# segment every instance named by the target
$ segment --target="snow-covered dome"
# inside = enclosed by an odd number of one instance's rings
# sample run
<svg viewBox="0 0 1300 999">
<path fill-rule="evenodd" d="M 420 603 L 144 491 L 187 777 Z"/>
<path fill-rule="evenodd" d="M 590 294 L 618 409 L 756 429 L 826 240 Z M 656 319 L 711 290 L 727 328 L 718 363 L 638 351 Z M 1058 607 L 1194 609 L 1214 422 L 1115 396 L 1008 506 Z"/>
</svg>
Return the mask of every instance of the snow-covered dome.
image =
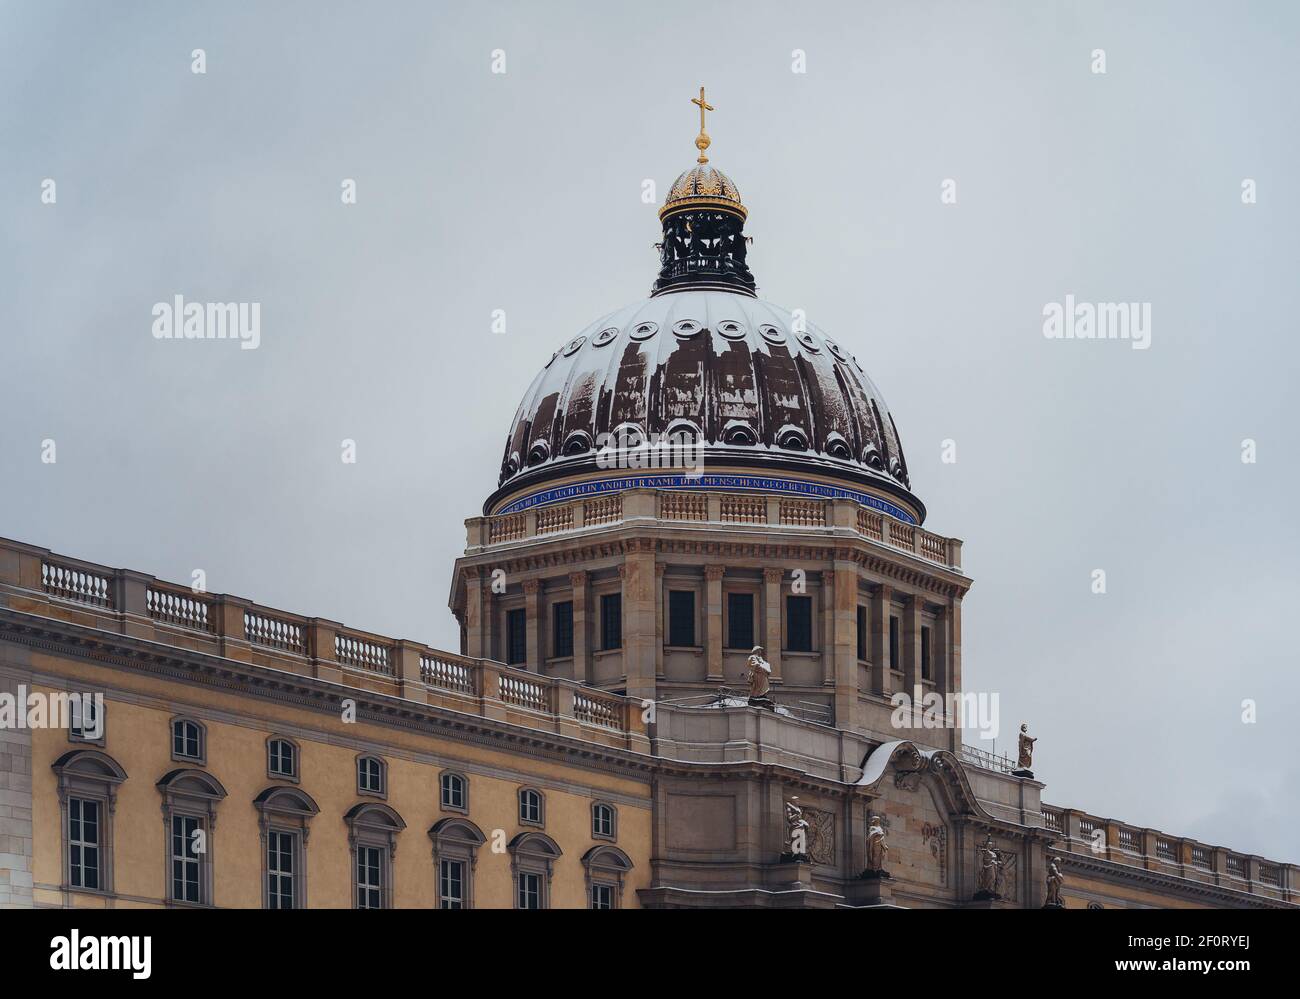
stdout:
<svg viewBox="0 0 1300 999">
<path fill-rule="evenodd" d="M 811 324 L 798 328 L 790 311 L 741 293 L 706 289 L 674 291 L 634 303 L 595 321 L 557 350 L 533 381 L 518 408 L 506 442 L 499 483 L 503 487 L 533 483 L 592 467 L 600 436 L 626 428 L 641 436 L 691 430 L 705 441 L 705 465 L 809 472 L 878 487 L 921 507 L 910 493 L 906 462 L 896 428 L 884 400 L 855 357 Z"/>
</svg>

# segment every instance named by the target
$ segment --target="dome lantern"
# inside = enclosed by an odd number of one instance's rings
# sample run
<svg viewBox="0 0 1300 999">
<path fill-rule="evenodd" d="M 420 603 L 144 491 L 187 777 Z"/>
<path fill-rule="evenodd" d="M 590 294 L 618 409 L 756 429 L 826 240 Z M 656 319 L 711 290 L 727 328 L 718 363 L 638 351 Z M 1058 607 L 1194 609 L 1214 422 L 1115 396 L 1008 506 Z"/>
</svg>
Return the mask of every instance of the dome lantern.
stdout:
<svg viewBox="0 0 1300 999">
<path fill-rule="evenodd" d="M 705 100 L 705 91 L 701 86 L 699 96 L 690 102 L 700 107 L 700 131 L 695 141 L 699 153 L 697 164 L 675 180 L 659 213 L 663 229 L 662 241 L 657 245 L 661 258 L 661 269 L 652 291 L 654 295 L 687 289 L 716 288 L 751 295 L 755 295 L 755 281 L 746 263 L 748 240 L 743 230 L 747 212 L 737 187 L 729 177 L 710 164 L 706 152 L 712 141 L 705 129 L 705 114 L 715 108 Z"/>
</svg>

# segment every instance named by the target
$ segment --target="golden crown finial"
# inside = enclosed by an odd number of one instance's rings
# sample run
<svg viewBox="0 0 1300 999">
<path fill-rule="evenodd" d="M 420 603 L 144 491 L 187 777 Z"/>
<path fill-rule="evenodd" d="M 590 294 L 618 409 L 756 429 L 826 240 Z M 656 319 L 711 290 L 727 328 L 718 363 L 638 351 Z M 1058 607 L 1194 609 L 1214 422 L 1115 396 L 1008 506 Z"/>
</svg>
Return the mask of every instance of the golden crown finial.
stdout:
<svg viewBox="0 0 1300 999">
<path fill-rule="evenodd" d="M 698 162 L 702 164 L 709 162 L 705 152 L 711 144 L 711 140 L 705 129 L 706 123 L 706 112 L 716 109 L 705 100 L 705 88 L 701 85 L 698 99 L 694 98 L 690 102 L 700 107 L 700 131 L 694 143 L 700 151 Z"/>
</svg>

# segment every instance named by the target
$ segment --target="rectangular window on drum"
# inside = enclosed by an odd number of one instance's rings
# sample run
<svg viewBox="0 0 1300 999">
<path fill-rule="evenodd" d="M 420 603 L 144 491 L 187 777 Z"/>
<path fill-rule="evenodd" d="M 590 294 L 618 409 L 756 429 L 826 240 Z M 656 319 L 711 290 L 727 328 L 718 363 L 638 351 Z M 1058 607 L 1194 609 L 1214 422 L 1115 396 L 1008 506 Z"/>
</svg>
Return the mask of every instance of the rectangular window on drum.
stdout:
<svg viewBox="0 0 1300 999">
<path fill-rule="evenodd" d="M 553 655 L 558 658 L 572 657 L 573 653 L 573 603 L 569 601 L 554 603 L 552 612 L 553 622 Z"/>
<path fill-rule="evenodd" d="M 526 622 L 526 611 L 522 608 L 507 611 L 507 665 L 516 665 L 525 663 L 527 655 Z"/>
<path fill-rule="evenodd" d="M 791 651 L 812 651 L 812 629 L 811 596 L 787 596 L 787 648 Z"/>
<path fill-rule="evenodd" d="M 728 593 L 727 598 L 727 648 L 749 651 L 755 645 L 754 634 L 754 599 L 752 593 Z"/>
<path fill-rule="evenodd" d="M 691 647 L 695 645 L 695 593 L 691 591 L 669 591 L 669 645 L 677 647 Z"/>
<path fill-rule="evenodd" d="M 617 649 L 622 647 L 622 620 L 621 593 L 601 595 L 602 649 Z"/>
</svg>

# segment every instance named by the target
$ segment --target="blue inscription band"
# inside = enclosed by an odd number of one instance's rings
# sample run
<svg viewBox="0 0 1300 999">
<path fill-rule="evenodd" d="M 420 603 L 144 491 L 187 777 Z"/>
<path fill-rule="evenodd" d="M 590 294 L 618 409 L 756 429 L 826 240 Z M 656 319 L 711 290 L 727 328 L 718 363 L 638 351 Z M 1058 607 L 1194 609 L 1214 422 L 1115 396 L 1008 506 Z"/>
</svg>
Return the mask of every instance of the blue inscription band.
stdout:
<svg viewBox="0 0 1300 999">
<path fill-rule="evenodd" d="M 702 474 L 694 477 L 680 474 L 633 476 L 583 482 L 541 491 L 516 500 L 497 512 L 500 516 L 563 501 L 632 489 L 709 490 L 728 492 L 756 492 L 779 493 L 828 499 L 849 499 L 908 524 L 916 524 L 915 518 L 900 507 L 870 494 L 839 486 L 766 476 Z"/>
</svg>

